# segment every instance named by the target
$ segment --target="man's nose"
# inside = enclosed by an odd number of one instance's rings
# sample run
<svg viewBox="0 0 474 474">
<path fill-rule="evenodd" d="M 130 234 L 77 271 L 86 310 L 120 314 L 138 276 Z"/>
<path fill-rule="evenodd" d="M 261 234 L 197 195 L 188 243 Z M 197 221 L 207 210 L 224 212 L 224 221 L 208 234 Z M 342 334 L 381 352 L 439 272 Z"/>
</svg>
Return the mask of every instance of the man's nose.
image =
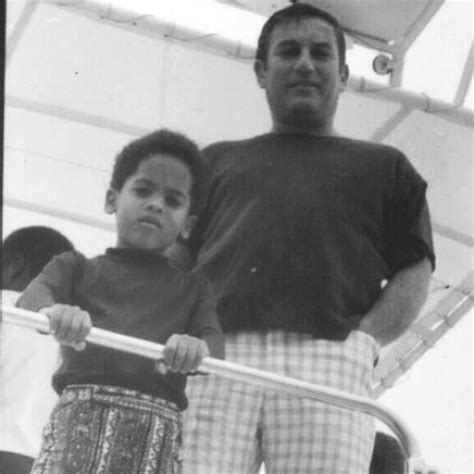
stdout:
<svg viewBox="0 0 474 474">
<path fill-rule="evenodd" d="M 304 72 L 311 72 L 315 70 L 315 69 L 312 58 L 310 52 L 306 50 L 302 50 L 300 55 L 296 63 L 295 68 L 297 71 Z"/>
</svg>

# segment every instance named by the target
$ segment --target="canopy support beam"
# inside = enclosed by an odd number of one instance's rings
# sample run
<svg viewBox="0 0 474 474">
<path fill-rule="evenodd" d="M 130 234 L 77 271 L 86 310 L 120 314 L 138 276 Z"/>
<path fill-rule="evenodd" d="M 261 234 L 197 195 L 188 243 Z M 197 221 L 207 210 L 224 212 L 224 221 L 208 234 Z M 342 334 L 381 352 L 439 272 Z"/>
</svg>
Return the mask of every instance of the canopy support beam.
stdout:
<svg viewBox="0 0 474 474">
<path fill-rule="evenodd" d="M 379 380 L 374 389 L 374 397 L 379 397 L 384 391 L 393 386 L 396 381 L 403 375 L 456 324 L 474 307 L 474 272 L 472 272 L 455 288 L 454 288 L 436 305 L 434 309 L 417 320 L 413 327 L 408 329 L 407 333 L 400 339 L 396 347 L 386 354 L 379 364 L 376 375 Z"/>
<path fill-rule="evenodd" d="M 107 117 L 83 112 L 72 108 L 60 106 L 14 96 L 7 96 L 5 99 L 5 105 L 18 109 L 50 116 L 111 131 L 121 133 L 135 137 L 141 136 L 149 133 L 152 130 L 124 122 Z"/>
<path fill-rule="evenodd" d="M 381 142 L 402 122 L 410 115 L 413 110 L 412 108 L 402 106 L 399 110 L 395 113 L 373 133 L 369 139 L 371 141 L 377 142 Z"/>
<path fill-rule="evenodd" d="M 6 47 L 5 68 L 7 67 L 23 35 L 35 12 L 38 6 L 39 0 L 25 0 L 25 5 L 13 29 L 8 38 L 6 43 Z"/>
<path fill-rule="evenodd" d="M 461 106 L 464 102 L 471 84 L 474 71 L 474 44 L 471 43 L 471 47 L 467 56 L 462 75 L 455 96 L 454 103 Z"/>
</svg>

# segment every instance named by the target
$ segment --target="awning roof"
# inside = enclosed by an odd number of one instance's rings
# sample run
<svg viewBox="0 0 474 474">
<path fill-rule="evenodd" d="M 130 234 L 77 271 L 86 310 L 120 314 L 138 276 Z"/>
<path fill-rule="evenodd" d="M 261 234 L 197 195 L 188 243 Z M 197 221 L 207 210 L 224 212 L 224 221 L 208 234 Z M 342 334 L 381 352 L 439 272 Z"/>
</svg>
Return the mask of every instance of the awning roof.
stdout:
<svg viewBox="0 0 474 474">
<path fill-rule="evenodd" d="M 420 33 L 445 0 L 389 1 L 385 0 L 359 1 L 335 0 L 299 0 L 300 3 L 308 3 L 324 9 L 337 16 L 345 30 L 355 39 L 363 44 L 369 44 L 379 50 L 390 52 L 402 49 L 407 49 Z M 287 0 L 219 0 L 223 3 L 244 8 L 268 16 L 275 11 L 285 7 L 291 3 Z"/>
</svg>

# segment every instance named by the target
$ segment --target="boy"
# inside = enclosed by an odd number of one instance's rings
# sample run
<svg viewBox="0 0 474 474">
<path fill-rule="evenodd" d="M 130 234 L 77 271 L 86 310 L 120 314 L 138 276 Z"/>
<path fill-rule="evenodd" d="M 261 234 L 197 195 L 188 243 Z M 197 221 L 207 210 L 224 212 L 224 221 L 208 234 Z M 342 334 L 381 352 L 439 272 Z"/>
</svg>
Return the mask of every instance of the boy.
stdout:
<svg viewBox="0 0 474 474">
<path fill-rule="evenodd" d="M 17 306 L 45 314 L 49 317 L 51 330 L 62 344 L 63 363 L 53 378 L 53 387 L 62 395 L 43 434 L 43 446 L 33 469 L 34 473 L 104 472 L 113 474 L 152 473 L 174 473 L 180 471 L 180 410 L 186 409 L 185 374 L 196 370 L 203 358 L 210 355 L 223 358 L 224 344 L 209 283 L 196 273 L 183 273 L 170 265 L 163 252 L 179 238 L 187 238 L 204 197 L 207 180 L 206 170 L 196 145 L 184 136 L 162 129 L 132 142 L 122 150 L 116 159 L 110 187 L 106 194 L 105 211 L 116 216 L 117 245 L 96 258 L 87 259 L 78 252 L 68 252 L 54 259 L 26 289 Z M 163 356 L 168 371 L 158 370 L 151 360 L 95 346 L 85 346 L 84 340 L 92 326 L 166 344 Z"/>
</svg>

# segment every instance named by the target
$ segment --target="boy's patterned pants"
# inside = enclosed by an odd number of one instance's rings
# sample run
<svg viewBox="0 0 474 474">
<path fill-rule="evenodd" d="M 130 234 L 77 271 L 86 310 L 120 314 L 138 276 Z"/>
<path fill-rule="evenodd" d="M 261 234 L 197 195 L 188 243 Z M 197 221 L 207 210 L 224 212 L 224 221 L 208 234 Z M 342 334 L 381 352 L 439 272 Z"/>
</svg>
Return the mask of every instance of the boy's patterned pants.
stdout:
<svg viewBox="0 0 474 474">
<path fill-rule="evenodd" d="M 220 377 L 211 375 L 188 377 L 188 392 L 190 405 L 184 416 L 184 458 L 183 469 L 185 474 L 257 474 L 263 461 L 267 474 L 366 474 L 369 468 L 374 442 L 374 421 L 370 416 L 306 399 L 300 399 Z M 345 341 L 330 341 L 314 339 L 305 335 L 278 332 L 258 333 L 240 333 L 226 337 L 226 360 L 342 390 L 368 398 L 371 393 L 374 364 L 379 348 L 377 343 L 370 335 L 354 330 Z"/>
<path fill-rule="evenodd" d="M 179 474 L 181 470 L 181 414 L 173 403 L 132 390 L 100 385 L 76 385 L 67 387 L 63 392 L 43 432 L 43 442 L 40 453 L 33 467 L 32 474 Z"/>
</svg>

